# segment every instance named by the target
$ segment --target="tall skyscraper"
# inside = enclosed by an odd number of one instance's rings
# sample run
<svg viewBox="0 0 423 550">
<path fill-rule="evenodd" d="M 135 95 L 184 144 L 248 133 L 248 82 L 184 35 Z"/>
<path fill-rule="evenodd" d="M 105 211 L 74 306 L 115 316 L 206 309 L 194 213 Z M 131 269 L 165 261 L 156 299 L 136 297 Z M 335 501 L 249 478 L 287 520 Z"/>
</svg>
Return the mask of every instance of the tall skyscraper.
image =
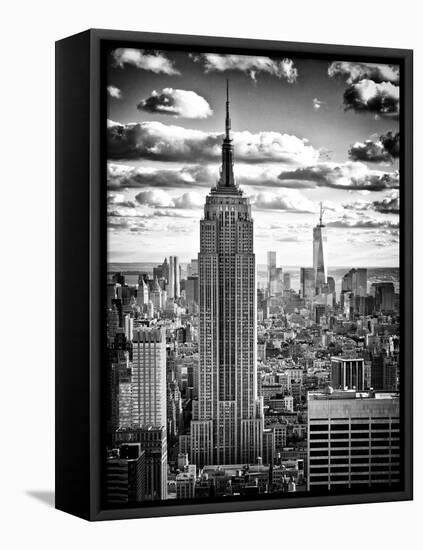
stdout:
<svg viewBox="0 0 423 550">
<path fill-rule="evenodd" d="M 323 212 L 322 203 L 320 203 L 320 213 L 319 224 L 313 228 L 313 267 L 315 275 L 315 283 L 316 293 L 320 293 L 322 286 L 326 284 L 327 280 L 327 240 L 326 229 L 323 223 Z"/>
<path fill-rule="evenodd" d="M 378 283 L 373 283 L 371 288 L 374 295 L 375 307 L 376 311 L 390 312 L 394 311 L 395 307 L 394 299 L 395 295 L 394 284 L 391 282 L 380 282 Z"/>
<path fill-rule="evenodd" d="M 287 272 L 283 273 L 283 290 L 285 291 L 289 291 L 291 288 L 291 274 Z"/>
<path fill-rule="evenodd" d="M 175 276 L 174 257 L 170 255 L 169 260 L 169 267 L 168 290 L 167 294 L 169 299 L 174 299 L 175 297 L 174 288 L 175 290 Z"/>
<path fill-rule="evenodd" d="M 174 256 L 170 256 L 169 259 L 169 268 L 168 266 L 169 273 L 167 291 L 168 291 L 167 295 L 169 299 L 175 299 L 180 298 L 180 286 L 181 272 L 178 257 Z"/>
<path fill-rule="evenodd" d="M 268 292 L 270 296 L 274 295 L 276 290 L 275 285 L 276 287 L 276 277 L 277 279 L 276 270 L 276 251 L 267 251 L 267 260 L 268 282 Z"/>
<path fill-rule="evenodd" d="M 349 272 L 345 274 L 342 280 L 342 291 L 349 291 L 353 292 L 355 296 L 361 296 L 363 297 L 367 295 L 367 268 L 352 268 Z"/>
<path fill-rule="evenodd" d="M 133 427 L 140 428 L 147 426 L 166 427 L 166 352 L 165 329 L 143 328 L 134 331 L 132 366 L 132 401 Z"/>
<path fill-rule="evenodd" d="M 262 451 L 263 416 L 262 401 L 257 398 L 256 353 L 256 302 L 255 257 L 253 247 L 253 223 L 249 201 L 235 183 L 233 171 L 233 147 L 230 134 L 229 98 L 227 89 L 225 138 L 222 147 L 222 164 L 219 181 L 206 198 L 204 217 L 200 223 L 199 286 L 200 317 L 199 322 L 199 390 L 198 405 L 194 408 L 191 426 L 191 462 L 200 466 L 206 464 L 227 464 L 256 462 Z"/>
<path fill-rule="evenodd" d="M 306 268 L 302 267 L 300 270 L 300 274 L 301 296 L 303 299 L 310 300 L 314 297 L 315 293 L 315 272 L 314 268 Z"/>
<path fill-rule="evenodd" d="M 149 291 L 148 286 L 145 280 L 141 279 L 138 286 L 137 293 L 137 305 L 141 306 L 141 307 L 148 304 L 149 298 Z"/>
<path fill-rule="evenodd" d="M 180 267 L 178 257 L 175 256 L 173 259 L 174 267 L 174 295 L 175 299 L 176 299 L 180 297 Z"/>
</svg>

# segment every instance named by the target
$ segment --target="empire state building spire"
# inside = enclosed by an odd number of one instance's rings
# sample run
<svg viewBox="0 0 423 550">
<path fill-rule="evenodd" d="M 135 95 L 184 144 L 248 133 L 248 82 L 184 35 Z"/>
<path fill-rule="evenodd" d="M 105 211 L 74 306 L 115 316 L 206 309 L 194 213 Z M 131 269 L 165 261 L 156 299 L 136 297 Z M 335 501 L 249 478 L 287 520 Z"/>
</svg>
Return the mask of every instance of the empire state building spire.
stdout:
<svg viewBox="0 0 423 550">
<path fill-rule="evenodd" d="M 230 105 L 229 96 L 229 80 L 227 80 L 226 83 L 226 110 L 225 131 L 225 141 L 231 141 L 230 136 L 231 123 L 229 111 L 229 103 Z"/>
<path fill-rule="evenodd" d="M 229 82 L 227 79 L 226 90 L 226 107 L 225 130 L 225 135 L 222 146 L 222 164 L 220 172 L 220 178 L 218 184 L 219 192 L 223 189 L 228 192 L 239 191 L 235 183 L 233 172 L 233 149 L 232 140 L 230 134 L 231 126 L 231 122 L 229 108 L 230 104 L 229 97 Z"/>
</svg>

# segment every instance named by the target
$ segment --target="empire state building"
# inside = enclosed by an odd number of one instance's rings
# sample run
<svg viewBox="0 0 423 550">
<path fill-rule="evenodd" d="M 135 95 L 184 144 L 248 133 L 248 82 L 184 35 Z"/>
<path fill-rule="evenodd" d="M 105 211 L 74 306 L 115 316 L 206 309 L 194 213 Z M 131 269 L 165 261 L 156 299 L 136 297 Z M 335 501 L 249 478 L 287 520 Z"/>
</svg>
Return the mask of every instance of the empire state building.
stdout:
<svg viewBox="0 0 423 550">
<path fill-rule="evenodd" d="M 191 462 L 200 467 L 206 464 L 222 464 L 255 463 L 262 454 L 263 422 L 263 402 L 257 398 L 256 353 L 256 290 L 255 257 L 253 247 L 253 222 L 249 200 L 235 183 L 233 171 L 233 146 L 230 132 L 229 95 L 227 87 L 225 135 L 222 146 L 222 163 L 219 180 L 207 197 L 204 209 L 204 217 L 200 222 L 200 251 L 198 256 L 199 276 L 199 353 L 198 400 L 193 407 L 193 419 L 191 423 Z"/>
</svg>

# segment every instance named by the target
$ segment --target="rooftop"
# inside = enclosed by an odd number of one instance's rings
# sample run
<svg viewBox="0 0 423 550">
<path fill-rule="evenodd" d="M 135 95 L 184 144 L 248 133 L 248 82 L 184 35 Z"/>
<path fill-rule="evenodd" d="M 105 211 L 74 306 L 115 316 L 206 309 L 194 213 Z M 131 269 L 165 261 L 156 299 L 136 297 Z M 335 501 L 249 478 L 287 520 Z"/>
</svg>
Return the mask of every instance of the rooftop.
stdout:
<svg viewBox="0 0 423 550">
<path fill-rule="evenodd" d="M 370 391 L 357 391 L 353 389 L 341 390 L 334 390 L 330 387 L 325 391 L 314 391 L 308 392 L 308 400 L 334 400 L 357 399 L 376 399 L 380 400 L 385 399 L 399 399 L 399 393 L 395 392 L 385 392 L 369 390 Z"/>
</svg>

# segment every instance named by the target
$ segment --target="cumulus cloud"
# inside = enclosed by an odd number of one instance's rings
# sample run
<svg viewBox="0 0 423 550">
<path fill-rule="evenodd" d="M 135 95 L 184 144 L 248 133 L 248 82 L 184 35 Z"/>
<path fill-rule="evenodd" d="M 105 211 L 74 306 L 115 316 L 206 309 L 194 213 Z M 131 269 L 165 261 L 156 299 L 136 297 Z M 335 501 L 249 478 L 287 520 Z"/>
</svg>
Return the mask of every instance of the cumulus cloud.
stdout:
<svg viewBox="0 0 423 550">
<path fill-rule="evenodd" d="M 389 132 L 388 133 L 379 137 L 375 140 L 367 140 L 364 142 L 357 142 L 351 146 L 348 153 L 351 160 L 373 162 L 389 162 L 399 157 L 400 146 L 399 139 L 399 132 L 395 133 Z"/>
<path fill-rule="evenodd" d="M 136 195 L 135 199 L 140 205 L 147 206 L 154 208 L 159 208 L 190 209 L 196 209 L 201 208 L 204 204 L 204 196 L 194 191 L 187 192 L 177 197 L 172 197 L 166 192 L 162 190 L 145 190 Z"/>
<path fill-rule="evenodd" d="M 107 88 L 108 95 L 113 98 L 120 99 L 122 96 L 121 90 L 117 87 L 112 85 L 108 85 Z"/>
<path fill-rule="evenodd" d="M 387 132 L 386 134 L 380 136 L 379 138 L 383 145 L 386 151 L 390 154 L 392 158 L 398 158 L 400 153 L 400 133 Z"/>
<path fill-rule="evenodd" d="M 368 202 L 364 201 L 358 201 L 350 203 L 344 204 L 344 207 L 346 210 L 363 211 L 373 210 L 380 213 L 387 214 L 399 214 L 399 194 L 398 190 L 394 190 L 382 199 Z"/>
<path fill-rule="evenodd" d="M 174 63 L 165 56 L 162 52 L 156 51 L 152 52 L 141 49 L 127 48 L 117 48 L 112 53 L 113 63 L 115 67 L 123 68 L 126 65 L 131 65 L 137 68 L 155 73 L 163 73 L 169 75 L 177 75 L 181 73 L 174 67 Z"/>
<path fill-rule="evenodd" d="M 310 200 L 302 194 L 297 189 L 283 189 L 276 192 L 270 191 L 262 191 L 251 196 L 250 199 L 254 209 L 265 210 L 276 210 L 288 212 L 303 213 L 318 213 L 320 208 L 319 204 Z M 331 201 L 323 201 L 323 205 L 325 210 L 336 212 L 342 212 L 343 207 Z"/>
<path fill-rule="evenodd" d="M 279 175 L 279 179 L 283 181 L 287 187 L 307 187 L 311 188 L 323 186 L 351 190 L 362 190 L 375 191 L 399 187 L 399 172 L 386 172 L 371 170 L 363 163 L 350 161 L 343 164 L 339 164 L 331 162 L 320 163 L 313 166 L 297 168 L 297 169 L 283 172 Z"/>
<path fill-rule="evenodd" d="M 349 228 L 372 229 L 390 229 L 395 230 L 399 228 L 399 222 L 392 220 L 378 219 L 370 216 L 356 215 L 345 214 L 337 219 L 325 223 L 328 227 L 341 228 Z"/>
<path fill-rule="evenodd" d="M 107 183 L 109 190 L 114 191 L 133 188 L 150 187 L 158 187 L 163 189 L 195 187 L 211 187 L 217 184 L 219 173 L 219 167 L 217 163 L 207 164 L 193 164 L 175 168 L 158 168 L 141 166 L 137 167 L 109 162 L 108 167 Z M 242 187 L 246 186 L 255 188 L 296 187 L 313 187 L 309 182 L 296 182 L 289 184 L 279 179 L 280 169 L 279 165 L 255 165 L 237 162 L 234 167 L 236 183 Z"/>
<path fill-rule="evenodd" d="M 216 71 L 221 72 L 232 70 L 237 70 L 246 73 L 255 81 L 258 73 L 267 73 L 278 78 L 284 79 L 291 84 L 296 82 L 298 75 L 298 71 L 294 64 L 293 60 L 288 58 L 280 59 L 273 59 L 269 57 L 259 56 L 235 55 L 225 55 L 210 53 L 190 56 L 194 61 L 203 63 L 206 72 Z"/>
<path fill-rule="evenodd" d="M 140 211 L 136 209 L 119 208 L 116 208 L 108 210 L 108 217 L 123 218 L 129 218 L 135 220 L 150 220 L 154 218 L 189 218 L 192 216 L 179 212 L 175 211 L 175 209 L 162 209 L 156 208 L 150 209 L 146 211 Z"/>
<path fill-rule="evenodd" d="M 365 79 L 353 84 L 346 89 L 344 93 L 344 106 L 345 110 L 353 110 L 357 112 L 367 112 L 386 117 L 398 118 L 399 112 L 399 87 L 389 82 L 385 82 L 377 83 L 372 80 Z"/>
<path fill-rule="evenodd" d="M 317 207 L 313 202 L 309 200 L 296 190 L 291 189 L 276 193 L 264 191 L 252 196 L 250 199 L 255 209 L 270 210 L 278 210 L 287 212 L 306 213 L 313 213 L 317 211 Z"/>
<path fill-rule="evenodd" d="M 147 187 L 171 188 L 197 186 L 210 186 L 217 178 L 218 173 L 216 165 L 212 168 L 206 166 L 196 165 L 167 169 L 147 167 L 134 167 L 120 164 L 108 163 L 107 185 L 109 189 L 114 190 L 133 188 Z"/>
<path fill-rule="evenodd" d="M 190 209 L 203 208 L 205 200 L 204 196 L 196 192 L 190 191 L 185 193 L 180 196 L 173 199 L 173 204 L 174 208 L 186 209 Z"/>
<path fill-rule="evenodd" d="M 136 206 L 134 202 L 130 200 L 126 199 L 124 195 L 120 193 L 115 193 L 109 192 L 107 198 L 108 205 L 117 206 L 117 207 L 134 208 Z"/>
<path fill-rule="evenodd" d="M 312 102 L 313 108 L 314 110 L 318 111 L 325 103 L 325 102 L 320 100 L 317 98 L 313 98 Z"/>
<path fill-rule="evenodd" d="M 354 84 L 364 79 L 368 79 L 377 83 L 388 82 L 395 84 L 399 84 L 399 66 L 395 65 L 368 63 L 338 61 L 331 63 L 328 69 L 328 74 L 330 78 L 341 77 L 346 79 L 347 84 Z"/>
<path fill-rule="evenodd" d="M 117 217 L 108 215 L 107 221 L 108 231 L 111 232 L 129 231 L 136 232 L 148 232 L 151 228 L 151 222 L 144 220 L 134 219 L 122 217 Z"/>
<path fill-rule="evenodd" d="M 221 145 L 224 137 L 222 133 L 208 132 L 171 125 L 167 125 L 155 121 L 138 123 L 120 124 L 109 120 L 108 125 L 108 154 L 110 159 L 148 159 L 166 161 L 175 161 L 194 162 L 221 159 Z M 235 159 L 240 162 L 255 163 L 278 162 L 299 165 L 313 164 L 319 159 L 319 151 L 309 144 L 307 140 L 292 135 L 269 131 L 254 133 L 246 131 L 232 133 L 235 155 Z"/>
<path fill-rule="evenodd" d="M 204 98 L 193 91 L 169 88 L 164 88 L 161 92 L 153 91 L 150 96 L 140 102 L 137 107 L 140 110 L 151 113 L 155 113 L 194 119 L 203 119 L 211 116 L 213 112 L 208 102 Z"/>
<path fill-rule="evenodd" d="M 380 201 L 375 201 L 371 204 L 375 210 L 381 213 L 399 214 L 399 195 L 398 191 L 394 191 L 385 197 Z"/>
<path fill-rule="evenodd" d="M 152 207 L 158 207 L 160 208 L 172 206 L 173 202 L 170 196 L 164 191 L 159 189 L 153 190 L 146 190 L 142 191 L 135 196 L 135 199 L 139 204 Z"/>
</svg>

